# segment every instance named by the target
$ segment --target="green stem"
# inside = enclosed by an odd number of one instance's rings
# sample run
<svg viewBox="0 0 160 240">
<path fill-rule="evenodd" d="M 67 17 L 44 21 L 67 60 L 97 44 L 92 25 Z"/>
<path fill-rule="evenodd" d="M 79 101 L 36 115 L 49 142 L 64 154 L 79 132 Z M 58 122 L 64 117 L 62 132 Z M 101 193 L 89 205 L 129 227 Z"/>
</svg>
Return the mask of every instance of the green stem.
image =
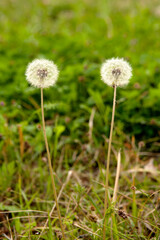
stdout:
<svg viewBox="0 0 160 240">
<path fill-rule="evenodd" d="M 115 212 L 113 212 L 112 215 L 112 222 L 113 226 L 112 224 L 113 228 L 113 239 L 119 240 L 119 237 L 117 225 Z M 114 206 L 115 208 L 115 205 Z"/>
</svg>

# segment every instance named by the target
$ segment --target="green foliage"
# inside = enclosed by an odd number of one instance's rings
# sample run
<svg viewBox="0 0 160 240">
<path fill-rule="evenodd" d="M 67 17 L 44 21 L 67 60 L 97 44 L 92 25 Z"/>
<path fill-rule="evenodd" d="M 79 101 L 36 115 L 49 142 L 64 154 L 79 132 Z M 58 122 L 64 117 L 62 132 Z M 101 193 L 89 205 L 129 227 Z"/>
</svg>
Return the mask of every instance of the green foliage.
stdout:
<svg viewBox="0 0 160 240">
<path fill-rule="evenodd" d="M 118 56 L 128 58 L 133 68 L 133 77 L 129 86 L 124 89 L 118 89 L 118 101 L 116 117 L 116 121 L 123 122 L 122 131 L 128 134 L 137 136 L 140 141 L 157 135 L 156 128 L 160 126 L 159 117 L 159 107 L 160 102 L 159 93 L 159 55 L 157 47 L 158 33 L 158 17 L 151 12 L 155 10 L 148 9 L 143 6 L 132 6 L 128 15 L 123 8 L 119 11 L 116 1 L 112 3 L 108 1 L 94 3 L 91 8 L 89 3 L 81 1 L 62 3 L 46 3 L 44 2 L 36 3 L 31 0 L 26 3 L 24 14 L 19 14 L 23 8 L 22 4 L 12 4 L 12 7 L 7 9 L 8 4 L 1 4 L 1 8 L 5 15 L 6 10 L 11 18 L 6 19 L 4 15 L 1 22 L 2 34 L 2 43 L 0 47 L 1 56 L 0 67 L 0 72 L 1 86 L 3 90 L 1 93 L 0 99 L 6 102 L 5 109 L 1 111 L 7 113 L 7 112 L 14 113 L 13 117 L 21 121 L 27 118 L 33 110 L 33 106 L 28 109 L 30 104 L 29 97 L 34 98 L 39 105 L 39 91 L 28 86 L 24 76 L 26 65 L 33 59 L 39 57 L 44 57 L 52 59 L 58 64 L 60 71 L 60 77 L 55 88 L 52 88 L 45 91 L 45 97 L 49 102 L 44 108 L 53 110 L 48 116 L 54 111 L 60 114 L 62 122 L 67 114 L 71 119 L 80 118 L 84 113 L 80 108 L 81 104 L 90 107 L 96 106 L 97 110 L 100 114 L 99 118 L 95 122 L 95 129 L 102 129 L 96 133 L 96 140 L 101 139 L 101 135 L 109 131 L 109 129 L 101 125 L 101 118 L 104 118 L 105 124 L 108 123 L 108 115 L 110 106 L 112 99 L 112 89 L 105 85 L 100 79 L 99 71 L 101 63 L 107 58 Z M 85 129 L 85 124 L 89 118 L 89 114 L 85 113 L 84 121 L 78 129 L 75 138 L 79 138 Z M 17 111 L 11 103 L 14 99 L 19 109 L 23 114 Z M 23 24 L 29 14 L 30 18 L 25 25 Z M 68 135 L 72 135 L 72 129 L 70 125 Z M 17 27 L 13 24 L 15 20 Z"/>
<path fill-rule="evenodd" d="M 11 161 L 13 162 L 7 163 L 9 164 L 3 163 L 2 166 L 0 168 L 0 191 L 2 191 L 2 192 L 6 190 L 7 188 L 11 187 L 11 185 L 13 181 L 15 173 L 16 173 L 15 162 Z"/>
</svg>

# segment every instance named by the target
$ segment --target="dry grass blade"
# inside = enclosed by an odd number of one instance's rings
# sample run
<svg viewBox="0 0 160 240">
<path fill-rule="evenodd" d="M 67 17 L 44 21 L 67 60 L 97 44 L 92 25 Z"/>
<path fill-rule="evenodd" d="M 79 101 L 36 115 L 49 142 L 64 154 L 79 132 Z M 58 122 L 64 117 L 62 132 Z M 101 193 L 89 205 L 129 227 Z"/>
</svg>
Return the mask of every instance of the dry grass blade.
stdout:
<svg viewBox="0 0 160 240">
<path fill-rule="evenodd" d="M 118 184 L 120 172 L 121 160 L 121 153 L 119 150 L 118 154 L 117 163 L 117 168 L 116 177 L 114 189 L 113 200 L 113 202 L 116 202 L 117 195 L 118 189 Z"/>
<path fill-rule="evenodd" d="M 21 219 L 28 219 L 28 215 L 26 216 L 14 217 L 7 220 L 1 221 L 0 224 L 5 223 L 9 222 L 7 221 L 11 222 L 12 220 Z M 49 215 L 41 215 L 43 216 L 37 215 L 33 215 L 29 217 L 32 218 L 45 218 Z M 50 218 L 57 219 L 58 219 L 58 217 L 52 217 Z"/>
<path fill-rule="evenodd" d="M 92 230 L 85 226 L 81 225 L 77 223 L 74 223 L 74 227 L 75 226 L 81 229 L 82 229 L 87 232 L 91 234 L 99 237 L 99 239 L 101 239 L 103 238 L 99 235 L 93 232 Z"/>
<path fill-rule="evenodd" d="M 9 239 L 13 240 L 13 236 L 11 228 L 8 217 L 7 216 L 7 221 L 10 234 L 11 238 Z"/>
<path fill-rule="evenodd" d="M 91 114 L 89 121 L 89 135 L 88 133 L 89 137 L 89 142 L 91 146 L 93 140 L 92 137 L 93 127 L 93 123 L 95 112 L 95 108 L 93 108 Z"/>
<path fill-rule="evenodd" d="M 4 233 L 1 235 L 4 236 L 6 239 L 11 240 L 13 240 Z"/>
</svg>

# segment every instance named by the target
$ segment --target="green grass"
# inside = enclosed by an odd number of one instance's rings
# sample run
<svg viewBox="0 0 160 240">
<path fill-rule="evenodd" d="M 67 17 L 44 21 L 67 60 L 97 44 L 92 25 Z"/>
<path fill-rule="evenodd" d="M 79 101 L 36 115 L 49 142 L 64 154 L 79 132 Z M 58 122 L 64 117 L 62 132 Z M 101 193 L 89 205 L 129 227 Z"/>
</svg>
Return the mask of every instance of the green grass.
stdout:
<svg viewBox="0 0 160 240">
<path fill-rule="evenodd" d="M 7 0 L 0 3 L 1 16 L 0 25 L 0 82 L 1 86 L 0 97 L 0 210 L 6 212 L 0 214 L 0 233 L 5 240 L 4 234 L 15 239 L 37 239 L 37 233 L 45 223 L 54 203 L 51 186 L 45 148 L 41 126 L 40 91 L 28 85 L 24 75 L 27 64 L 35 58 L 44 57 L 52 60 L 57 64 L 60 71 L 60 76 L 55 87 L 45 90 L 44 97 L 47 133 L 52 159 L 52 164 L 57 175 L 55 179 L 58 193 L 66 180 L 68 171 L 72 170 L 73 174 L 64 189 L 59 201 L 67 238 L 73 240 L 84 235 L 84 239 L 101 239 L 101 233 L 104 195 L 104 169 L 110 125 L 113 93 L 113 89 L 105 85 L 100 79 L 100 66 L 105 59 L 113 57 L 123 57 L 129 61 L 133 68 L 133 77 L 126 88 L 119 88 L 117 92 L 117 101 L 113 139 L 113 147 L 109 180 L 110 192 L 112 196 L 116 170 L 116 159 L 114 153 L 122 149 L 122 165 L 119 183 L 119 190 L 117 203 L 115 208 L 111 207 L 107 213 L 108 222 L 106 239 L 110 239 L 110 232 L 114 235 L 119 234 L 113 239 L 158 239 L 160 232 L 159 201 L 159 191 L 160 179 L 159 175 L 160 123 L 160 73 L 159 22 L 158 1 L 99 1 L 83 0 L 51 1 L 47 0 L 39 1 L 30 0 L 25 2 L 18 0 Z M 59 222 L 55 210 L 41 239 L 58 239 Z M 134 172 L 130 171 L 136 168 L 143 169 L 153 155 L 157 173 L 137 171 L 135 179 L 136 192 L 132 190 Z M 92 135 L 92 142 L 89 138 L 89 120 L 94 108 L 95 110 Z M 127 214 L 127 218 L 121 218 L 119 210 L 123 210 Z M 115 216 L 114 223 L 111 230 L 111 216 Z M 94 205 L 95 211 L 91 210 Z"/>
</svg>

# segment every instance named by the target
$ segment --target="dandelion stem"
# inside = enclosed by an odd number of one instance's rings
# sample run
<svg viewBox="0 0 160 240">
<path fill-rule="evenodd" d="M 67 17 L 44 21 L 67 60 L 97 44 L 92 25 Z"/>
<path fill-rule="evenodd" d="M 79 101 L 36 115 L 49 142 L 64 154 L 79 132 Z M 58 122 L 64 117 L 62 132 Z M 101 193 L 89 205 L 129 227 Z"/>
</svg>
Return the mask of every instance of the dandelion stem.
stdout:
<svg viewBox="0 0 160 240">
<path fill-rule="evenodd" d="M 61 215 L 58 202 L 57 197 L 56 189 L 55 184 L 53 172 L 52 167 L 50 154 L 49 149 L 46 133 L 45 124 L 44 112 L 43 97 L 43 88 L 41 88 L 41 107 L 42 117 L 43 131 L 45 143 L 47 154 L 49 167 L 51 178 L 52 183 L 53 191 L 54 196 L 57 210 L 60 224 L 61 229 L 63 238 L 63 240 L 65 240 L 64 227 L 63 227 Z"/>
<path fill-rule="evenodd" d="M 114 94 L 113 101 L 112 116 L 110 132 L 109 143 L 108 148 L 107 161 L 106 176 L 105 193 L 104 210 L 104 215 L 103 232 L 103 240 L 107 239 L 106 238 L 106 220 L 105 216 L 108 204 L 108 196 L 109 198 L 108 189 L 109 173 L 110 158 L 111 150 L 112 136 L 113 132 L 114 120 L 115 113 L 116 97 L 116 85 L 112 86 L 114 87 Z"/>
</svg>

